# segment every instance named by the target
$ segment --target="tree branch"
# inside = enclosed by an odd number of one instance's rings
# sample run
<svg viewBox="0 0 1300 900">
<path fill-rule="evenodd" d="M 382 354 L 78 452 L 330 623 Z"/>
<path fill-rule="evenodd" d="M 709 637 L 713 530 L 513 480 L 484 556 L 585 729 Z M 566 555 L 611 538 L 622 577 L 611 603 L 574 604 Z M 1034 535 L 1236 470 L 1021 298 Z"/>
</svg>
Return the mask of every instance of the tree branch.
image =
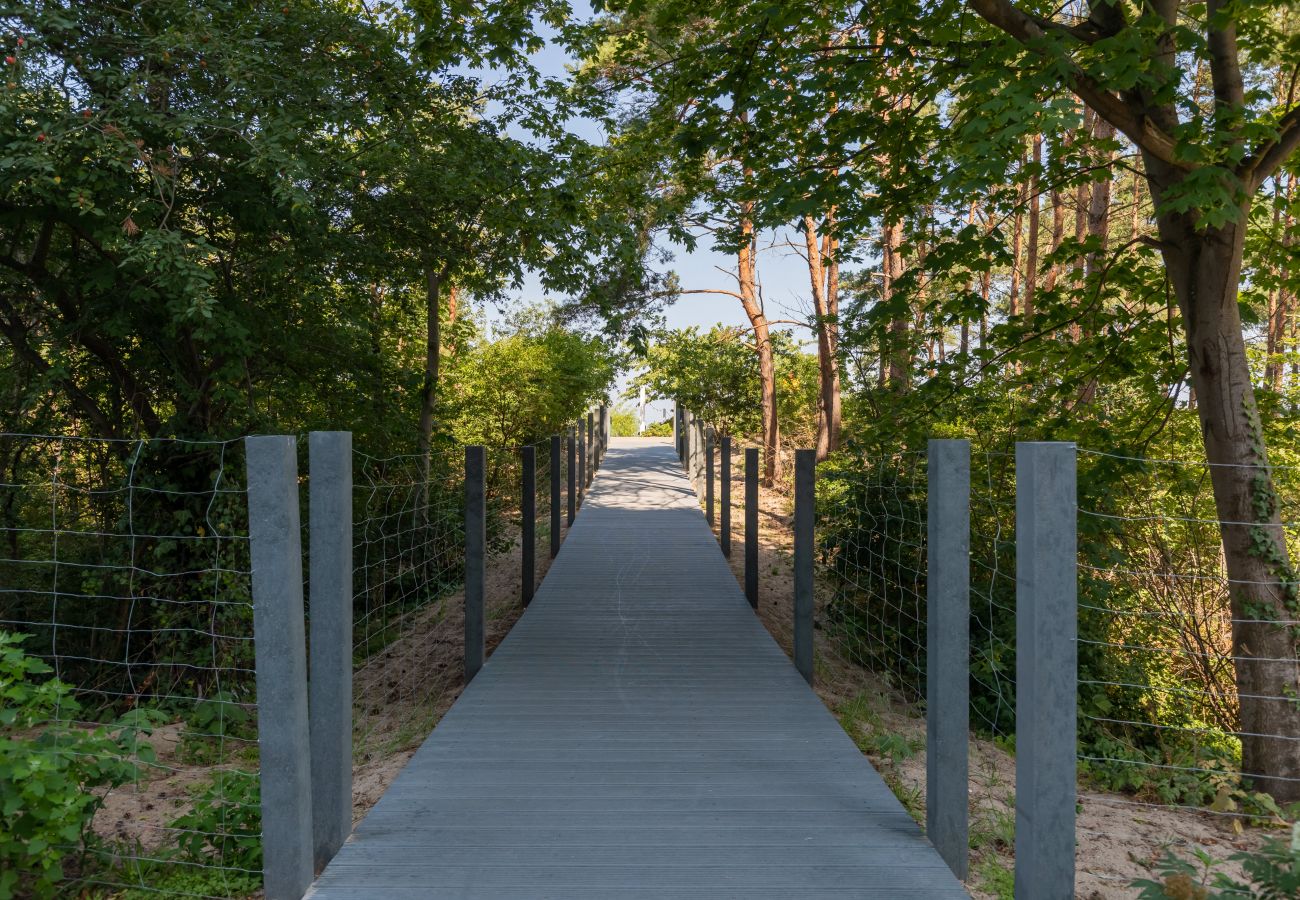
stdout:
<svg viewBox="0 0 1300 900">
<path fill-rule="evenodd" d="M 1182 170 L 1190 170 L 1193 166 L 1176 158 L 1174 140 L 1140 111 L 1136 111 L 1121 99 L 1100 85 L 1067 58 L 1067 82 L 1072 91 L 1136 145 L 1167 164 Z M 1031 51 L 1045 58 L 1051 58 L 1043 50 L 1032 45 L 1046 36 L 1046 31 L 1038 20 L 1019 9 L 1009 0 L 969 0 L 970 6 L 989 23 L 1014 38 Z M 1084 39 L 1065 29 L 1073 38 Z"/>
<path fill-rule="evenodd" d="M 1238 175 L 1246 185 L 1248 191 L 1252 193 L 1300 148 L 1300 105 L 1292 107 L 1282 118 L 1279 124 L 1279 133 L 1276 139 L 1265 144 L 1243 160 L 1238 169 Z"/>
</svg>

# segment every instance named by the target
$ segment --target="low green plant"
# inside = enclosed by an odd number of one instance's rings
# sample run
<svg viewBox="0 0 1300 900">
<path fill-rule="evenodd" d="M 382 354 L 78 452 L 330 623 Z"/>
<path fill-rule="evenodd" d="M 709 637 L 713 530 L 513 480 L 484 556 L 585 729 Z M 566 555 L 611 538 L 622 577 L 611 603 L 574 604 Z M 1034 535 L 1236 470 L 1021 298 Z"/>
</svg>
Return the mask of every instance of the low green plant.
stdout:
<svg viewBox="0 0 1300 900">
<path fill-rule="evenodd" d="M 977 883 L 982 890 L 1000 900 L 1013 900 L 1015 892 L 1014 870 L 1006 864 L 998 855 L 994 854 L 987 857 L 975 867 L 975 878 Z"/>
<path fill-rule="evenodd" d="M 1159 879 L 1138 879 L 1131 886 L 1140 889 L 1139 900 L 1217 900 L 1244 896 L 1261 900 L 1292 900 L 1300 895 L 1300 823 L 1294 823 L 1289 838 L 1276 838 L 1266 841 L 1258 850 L 1237 852 L 1227 859 L 1240 864 L 1247 878 L 1243 882 L 1222 871 L 1221 863 L 1199 848 L 1193 849 L 1193 860 L 1182 859 L 1168 850 L 1158 865 Z"/>
<path fill-rule="evenodd" d="M 52 669 L 42 661 L 23 652 L 20 645 L 25 637 L 0 631 L 0 763 L 0 900 L 18 896 L 42 898 L 54 896 L 65 877 L 65 862 L 91 840 L 90 823 L 103 801 L 101 789 L 115 787 L 136 779 L 140 765 L 155 762 L 151 748 L 140 739 L 153 722 L 147 712 L 133 712 L 114 723 L 92 729 L 74 726 L 81 705 L 72 696 L 72 687 L 48 676 Z"/>
<path fill-rule="evenodd" d="M 169 823 L 170 828 L 177 830 L 179 858 L 184 861 L 257 872 L 262 866 L 260 782 L 256 776 L 236 771 L 222 770 L 214 773 L 208 783 L 195 788 L 193 804 L 187 812 Z"/>
</svg>

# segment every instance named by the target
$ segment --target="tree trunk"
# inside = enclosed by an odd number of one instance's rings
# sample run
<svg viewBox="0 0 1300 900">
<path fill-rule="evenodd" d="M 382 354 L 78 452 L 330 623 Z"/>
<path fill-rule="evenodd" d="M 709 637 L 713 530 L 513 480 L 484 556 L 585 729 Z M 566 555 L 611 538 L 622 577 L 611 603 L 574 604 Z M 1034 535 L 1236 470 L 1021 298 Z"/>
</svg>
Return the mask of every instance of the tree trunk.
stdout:
<svg viewBox="0 0 1300 900">
<path fill-rule="evenodd" d="M 889 326 L 887 384 L 896 390 L 905 391 L 910 388 L 911 363 L 909 325 L 906 315 L 894 314 Z M 900 252 L 902 241 L 902 225 L 896 221 L 882 226 L 882 259 L 884 270 L 882 301 L 889 306 L 894 302 L 894 287 L 904 271 Z"/>
<path fill-rule="evenodd" d="M 1269 291 L 1266 342 L 1265 384 L 1276 393 L 1283 389 L 1284 355 L 1286 348 L 1286 328 L 1293 300 L 1283 281 L 1280 267 L 1275 267 L 1274 275 L 1278 283 Z M 1281 210 L 1285 202 L 1288 209 L 1295 182 L 1295 176 L 1291 175 L 1285 191 L 1280 190 L 1280 175 L 1278 179 L 1277 192 L 1283 196 L 1274 198 L 1274 213 L 1272 227 L 1274 243 L 1286 246 L 1291 224 L 1289 213 L 1284 222 Z"/>
<path fill-rule="evenodd" d="M 761 392 L 762 437 L 764 454 L 763 486 L 772 487 L 781 473 L 779 424 L 776 397 L 776 382 L 774 357 L 768 321 L 758 298 L 757 287 L 754 228 L 752 219 L 753 202 L 743 202 L 740 221 L 743 242 L 738 252 L 738 282 L 742 305 L 751 325 L 758 354 Z"/>
<path fill-rule="evenodd" d="M 819 240 L 817 223 L 810 214 L 804 217 L 805 242 L 816 323 L 815 327 L 818 344 L 819 393 L 818 408 L 819 412 L 816 445 L 816 459 L 822 461 L 838 448 L 841 422 L 840 381 L 837 358 L 838 328 L 837 320 L 838 263 L 834 256 L 835 248 L 829 235 Z"/>
<path fill-rule="evenodd" d="M 1039 183 L 1038 169 L 1042 161 L 1042 134 L 1035 134 L 1033 138 L 1032 155 L 1035 168 L 1029 183 L 1028 243 L 1025 276 L 1025 289 L 1023 307 L 1023 315 L 1026 320 L 1032 318 L 1034 310 L 1034 295 L 1037 287 L 1041 208 L 1039 193 Z"/>
<path fill-rule="evenodd" d="M 1243 205 L 1240 221 L 1216 228 L 1201 227 L 1192 214 L 1167 212 L 1156 215 L 1164 262 L 1180 306 L 1187 343 L 1190 369 L 1220 527 L 1230 591 L 1242 751 L 1242 773 L 1281 803 L 1300 802 L 1300 647 L 1294 627 L 1275 623 L 1299 620 L 1295 573 L 1290 562 L 1262 432 L 1239 315 L 1238 292 L 1248 205 Z M 1160 161 L 1144 153 L 1153 203 L 1160 210 L 1163 196 L 1178 185 L 1179 173 Z"/>
<path fill-rule="evenodd" d="M 443 274 L 430 266 L 425 268 L 426 292 L 426 347 L 424 368 L 420 399 L 420 411 L 417 441 L 417 449 L 421 474 L 424 480 L 428 479 L 437 390 L 440 374 L 441 347 L 440 308 L 440 297 Z"/>
</svg>

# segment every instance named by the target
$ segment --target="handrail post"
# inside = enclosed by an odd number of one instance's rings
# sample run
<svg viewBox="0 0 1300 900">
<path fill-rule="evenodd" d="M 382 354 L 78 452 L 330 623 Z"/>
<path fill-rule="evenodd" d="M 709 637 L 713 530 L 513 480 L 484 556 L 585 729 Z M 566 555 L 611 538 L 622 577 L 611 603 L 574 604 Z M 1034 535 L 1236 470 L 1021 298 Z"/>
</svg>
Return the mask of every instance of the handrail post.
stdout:
<svg viewBox="0 0 1300 900">
<path fill-rule="evenodd" d="M 713 427 L 709 426 L 706 430 L 705 442 L 706 448 L 705 454 L 706 464 L 706 517 L 711 528 L 715 521 L 715 475 L 714 471 L 715 459 L 715 435 Z"/>
<path fill-rule="evenodd" d="M 577 425 L 578 443 L 578 475 L 577 486 L 579 503 L 585 503 L 587 482 L 587 460 L 588 448 L 582 423 L 580 419 Z"/>
<path fill-rule="evenodd" d="M 586 416 L 588 462 L 584 487 L 589 488 L 594 478 L 594 471 L 598 462 L 594 421 L 594 413 L 589 409 Z"/>
<path fill-rule="evenodd" d="M 1018 442 L 1016 446 L 1016 779 L 1015 896 L 1020 899 L 1067 900 L 1074 897 L 1077 722 L 1077 536 L 1076 449 L 1071 442 Z"/>
<path fill-rule="evenodd" d="M 969 848 L 968 827 L 969 649 L 970 444 L 967 440 L 930 440 L 928 444 L 927 535 L 927 629 L 926 702 L 927 748 L 926 834 L 958 879 L 967 877 Z"/>
<path fill-rule="evenodd" d="M 811 686 L 814 680 L 814 595 L 813 562 L 815 503 L 815 472 L 816 450 L 800 449 L 795 451 L 794 550 L 794 656 L 796 668 Z"/>
<path fill-rule="evenodd" d="M 307 669 L 296 438 L 289 436 L 253 436 L 245 439 L 248 508 L 254 621 L 255 678 L 257 695 L 264 887 L 267 900 L 300 900 L 313 880 L 312 772 L 309 736 Z"/>
<path fill-rule="evenodd" d="M 720 463 L 721 483 L 720 487 L 721 492 L 720 544 L 724 556 L 730 558 L 732 546 L 731 529 L 731 483 L 732 479 L 731 464 L 732 459 L 731 438 L 728 434 L 721 437 L 721 454 Z"/>
<path fill-rule="evenodd" d="M 576 453 L 575 434 L 573 426 L 568 426 L 567 433 L 567 526 L 572 527 L 576 516 L 577 496 Z"/>
<path fill-rule="evenodd" d="M 470 683 L 483 665 L 485 653 L 485 621 L 484 598 L 486 525 L 485 482 L 485 447 L 472 445 L 465 448 L 465 519 L 464 649 L 465 683 Z"/>
<path fill-rule="evenodd" d="M 758 484 L 759 450 L 755 448 L 746 448 L 744 453 L 745 461 L 744 559 L 745 567 L 745 595 L 753 609 L 758 610 L 758 581 L 759 495 Z"/>
<path fill-rule="evenodd" d="M 552 559 L 558 555 L 560 544 L 562 505 L 561 488 L 561 436 L 553 435 L 550 440 L 550 555 Z"/>
<path fill-rule="evenodd" d="M 536 521 L 536 449 L 532 446 L 521 447 L 521 514 L 522 518 L 521 551 L 521 600 L 524 607 L 528 606 L 533 598 L 535 581 Z"/>
<path fill-rule="evenodd" d="M 319 869 L 331 860 L 352 830 L 352 665 L 353 588 L 352 497 L 352 434 L 340 431 L 309 433 L 309 538 L 310 630 L 309 731 L 311 744 L 314 864 Z"/>
</svg>

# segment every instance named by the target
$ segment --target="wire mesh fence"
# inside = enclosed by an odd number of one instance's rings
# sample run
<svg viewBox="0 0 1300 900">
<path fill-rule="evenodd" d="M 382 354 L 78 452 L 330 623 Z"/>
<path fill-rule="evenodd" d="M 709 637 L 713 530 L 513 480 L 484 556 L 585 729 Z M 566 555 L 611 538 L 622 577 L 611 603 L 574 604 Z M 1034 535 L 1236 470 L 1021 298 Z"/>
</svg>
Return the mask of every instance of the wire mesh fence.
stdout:
<svg viewBox="0 0 1300 900">
<path fill-rule="evenodd" d="M 6 830 L 18 839 L 6 841 L 3 864 L 15 892 L 33 891 L 69 878 L 129 895 L 161 890 L 180 896 L 227 896 L 245 893 L 260 884 L 260 819 L 250 583 L 242 451 L 237 443 L 160 440 L 111 440 L 5 434 L 0 435 L 0 535 L 0 629 L 7 633 L 4 650 L 6 774 Z"/>
<path fill-rule="evenodd" d="M 118 896 L 243 897 L 258 891 L 262 882 L 262 843 L 248 502 L 243 442 L 123 441 L 3 434 L 0 438 L 0 660 L 5 693 L 3 746 L 9 765 L 0 774 L 6 800 L 19 806 L 6 820 L 1 893 L 90 888 Z M 377 764 L 391 778 L 390 756 L 418 745 L 463 685 L 465 546 L 465 447 L 451 443 L 426 454 L 384 457 L 353 452 L 352 727 L 354 765 Z M 487 618 L 489 645 L 503 636 L 519 613 L 523 554 L 523 447 L 486 451 Z M 550 559 L 552 442 L 534 444 L 533 562 L 538 582 Z M 306 440 L 299 441 L 300 505 L 306 511 L 311 494 Z M 377 796 L 374 783 L 354 787 L 354 808 L 364 809 Z M 570 489 L 563 443 L 558 468 L 562 502 Z M 303 514 L 301 548 L 307 555 L 309 518 Z"/>
<path fill-rule="evenodd" d="M 1223 536 L 1238 527 L 1257 549 L 1265 532 L 1280 536 L 1290 561 L 1300 553 L 1300 469 L 1272 466 L 1280 524 L 1268 529 L 1219 521 L 1210 467 L 1202 462 L 1139 459 L 1083 449 L 1078 455 L 1077 657 L 1078 756 L 1077 878 L 1100 896 L 1129 896 L 1134 880 L 1161 872 L 1168 847 L 1217 855 L 1258 851 L 1275 828 L 1295 823 L 1300 806 L 1300 728 L 1293 719 L 1300 690 L 1295 628 L 1300 625 L 1297 580 L 1285 561 L 1257 550 L 1249 551 L 1273 567 L 1264 579 L 1229 578 Z M 895 766 L 925 749 L 929 466 L 926 452 L 898 452 L 875 456 L 839 454 L 819 466 L 817 540 L 821 570 L 817 623 L 823 695 L 865 751 L 884 763 L 884 775 L 918 819 L 926 801 L 924 766 Z M 1013 848 L 1017 721 L 1017 488 L 1014 452 L 976 450 L 971 457 L 969 634 L 972 848 Z M 786 487 L 777 485 L 763 513 L 788 532 Z M 780 641 L 789 623 L 763 608 L 764 619 Z M 778 558 L 784 542 L 768 534 L 764 539 Z M 1244 877 L 1238 860 L 1226 863 L 1231 877 Z M 691 424 L 692 444 L 704 435 Z M 703 500 L 704 478 L 694 479 Z M 732 518 L 739 533 L 745 516 Z"/>
<path fill-rule="evenodd" d="M 1299 622 L 1294 571 L 1278 563 L 1266 578 L 1231 578 L 1223 546 L 1235 528 L 1249 529 L 1262 548 L 1265 529 L 1222 522 L 1216 513 L 1211 466 L 1201 462 L 1142 459 L 1089 450 L 1080 450 L 1079 657 L 1080 771 L 1087 793 L 1084 806 L 1114 807 L 1127 817 L 1149 816 L 1155 808 L 1194 811 L 1199 820 L 1239 834 L 1248 826 L 1280 826 L 1300 818 L 1300 735 L 1295 710 L 1300 667 L 1294 634 Z M 1276 466 L 1269 471 L 1278 488 L 1281 524 L 1275 528 L 1293 561 L 1300 550 L 1300 493 L 1295 490 L 1300 471 Z M 1081 834 L 1094 829 L 1081 819 Z"/>
<path fill-rule="evenodd" d="M 442 623 L 457 610 L 448 601 L 464 581 L 464 449 L 451 447 L 424 454 L 377 458 L 354 450 L 353 500 L 354 570 L 353 631 L 353 755 L 358 764 L 383 756 L 422 735 L 439 711 L 439 700 L 460 678 L 449 645 L 457 637 Z"/>
</svg>

